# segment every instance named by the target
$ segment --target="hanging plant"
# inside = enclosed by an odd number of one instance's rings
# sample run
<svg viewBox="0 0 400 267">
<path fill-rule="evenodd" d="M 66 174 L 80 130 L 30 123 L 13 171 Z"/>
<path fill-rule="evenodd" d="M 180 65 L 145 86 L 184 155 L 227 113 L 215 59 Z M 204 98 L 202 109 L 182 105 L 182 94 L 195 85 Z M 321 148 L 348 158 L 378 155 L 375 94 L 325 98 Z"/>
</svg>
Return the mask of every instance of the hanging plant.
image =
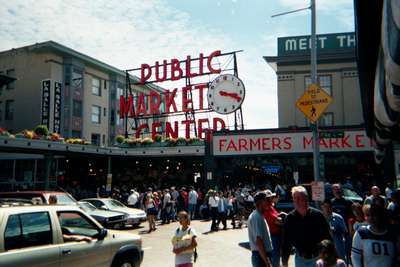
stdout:
<svg viewBox="0 0 400 267">
<path fill-rule="evenodd" d="M 34 130 L 35 134 L 41 136 L 47 136 L 49 133 L 48 129 L 46 125 L 38 125 Z"/>
<path fill-rule="evenodd" d="M 182 144 L 187 144 L 186 138 L 182 137 L 178 137 L 180 138 L 177 138 L 177 142 L 178 146 L 180 144 L 184 145 Z"/>
<path fill-rule="evenodd" d="M 120 135 L 117 135 L 115 139 L 115 140 L 118 144 L 122 144 L 123 143 L 125 139 L 124 136 Z"/>
</svg>

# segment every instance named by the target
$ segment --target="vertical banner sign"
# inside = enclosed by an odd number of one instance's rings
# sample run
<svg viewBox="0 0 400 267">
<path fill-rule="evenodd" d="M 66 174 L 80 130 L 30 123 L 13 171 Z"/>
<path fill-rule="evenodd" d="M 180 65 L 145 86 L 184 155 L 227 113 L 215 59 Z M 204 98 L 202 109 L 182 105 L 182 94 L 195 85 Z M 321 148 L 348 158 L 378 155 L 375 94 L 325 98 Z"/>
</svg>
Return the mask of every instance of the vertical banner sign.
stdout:
<svg viewBox="0 0 400 267">
<path fill-rule="evenodd" d="M 54 111 L 53 122 L 53 131 L 56 133 L 60 133 L 61 121 L 61 86 L 62 86 L 60 82 L 55 82 L 54 85 L 54 108 L 53 113 Z"/>
<path fill-rule="evenodd" d="M 43 80 L 42 83 L 42 94 L 41 113 L 41 123 L 42 125 L 46 125 L 49 129 L 50 111 L 50 91 L 51 81 L 49 80 Z"/>
</svg>

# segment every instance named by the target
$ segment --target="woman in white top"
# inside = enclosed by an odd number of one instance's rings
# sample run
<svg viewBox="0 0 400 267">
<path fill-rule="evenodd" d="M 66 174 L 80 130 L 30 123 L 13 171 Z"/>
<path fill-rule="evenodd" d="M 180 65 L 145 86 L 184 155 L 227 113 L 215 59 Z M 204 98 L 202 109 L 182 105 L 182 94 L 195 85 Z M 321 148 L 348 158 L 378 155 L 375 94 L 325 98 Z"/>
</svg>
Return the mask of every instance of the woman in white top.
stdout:
<svg viewBox="0 0 400 267">
<path fill-rule="evenodd" d="M 197 254 L 195 250 L 197 246 L 196 237 L 197 237 L 196 233 L 194 229 L 190 227 L 190 219 L 188 213 L 182 210 L 178 215 L 180 226 L 176 230 L 174 235 L 172 239 L 173 251 L 175 254 L 175 267 L 192 267 L 194 262 L 196 261 Z"/>
</svg>

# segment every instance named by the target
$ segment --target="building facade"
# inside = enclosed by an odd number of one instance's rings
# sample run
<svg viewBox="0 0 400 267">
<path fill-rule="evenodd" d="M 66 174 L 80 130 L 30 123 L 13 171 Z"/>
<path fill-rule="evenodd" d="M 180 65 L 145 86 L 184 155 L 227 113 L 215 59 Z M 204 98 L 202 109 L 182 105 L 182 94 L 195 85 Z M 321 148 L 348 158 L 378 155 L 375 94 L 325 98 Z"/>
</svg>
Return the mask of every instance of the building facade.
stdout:
<svg viewBox="0 0 400 267">
<path fill-rule="evenodd" d="M 1 88 L 0 99 L 0 126 L 5 128 L 15 133 L 27 129 L 32 129 L 36 126 L 42 124 L 47 125 L 50 131 L 59 133 L 66 138 L 82 138 L 89 141 L 95 145 L 107 146 L 113 144 L 116 135 L 125 133 L 125 121 L 119 118 L 119 98 L 126 90 L 126 73 L 114 67 L 62 45 L 52 41 L 49 41 L 6 51 L 0 52 L 0 73 L 16 78 L 15 81 Z M 133 90 L 133 95 L 143 91 L 147 96 L 152 89 L 162 94 L 163 88 L 151 85 L 134 85 Z M 131 77 L 131 83 L 137 83 L 136 77 Z"/>
<path fill-rule="evenodd" d="M 355 53 L 355 34 L 351 32 L 330 34 L 317 35 L 317 54 L 318 64 L 317 68 L 319 85 L 333 98 L 333 102 L 324 112 L 319 121 L 319 126 L 343 126 L 347 125 L 360 126 L 363 122 L 360 91 L 358 81 L 358 76 Z M 311 84 L 310 69 L 310 36 L 278 37 L 278 56 L 265 56 L 264 58 L 277 74 L 278 84 L 278 103 L 279 127 L 300 127 L 309 126 L 309 121 L 295 106 L 296 101 L 302 96 L 307 88 Z"/>
</svg>

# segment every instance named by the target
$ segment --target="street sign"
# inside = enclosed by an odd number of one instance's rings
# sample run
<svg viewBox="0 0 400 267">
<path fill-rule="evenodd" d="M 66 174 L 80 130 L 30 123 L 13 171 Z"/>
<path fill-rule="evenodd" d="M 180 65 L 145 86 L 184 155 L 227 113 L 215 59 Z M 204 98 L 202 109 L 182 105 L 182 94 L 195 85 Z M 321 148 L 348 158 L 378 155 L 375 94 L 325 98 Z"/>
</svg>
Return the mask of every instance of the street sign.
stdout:
<svg viewBox="0 0 400 267">
<path fill-rule="evenodd" d="M 344 138 L 344 131 L 320 131 L 319 133 L 319 137 L 322 138 L 326 139 L 333 138 Z"/>
<path fill-rule="evenodd" d="M 311 183 L 312 199 L 314 201 L 324 201 L 325 199 L 325 193 L 324 182 L 320 181 L 314 181 Z"/>
<path fill-rule="evenodd" d="M 326 109 L 333 101 L 332 97 L 325 92 L 318 84 L 310 84 L 310 85 L 304 94 L 297 100 L 296 105 L 299 110 L 312 122 L 315 123 L 320 117 Z"/>
</svg>

